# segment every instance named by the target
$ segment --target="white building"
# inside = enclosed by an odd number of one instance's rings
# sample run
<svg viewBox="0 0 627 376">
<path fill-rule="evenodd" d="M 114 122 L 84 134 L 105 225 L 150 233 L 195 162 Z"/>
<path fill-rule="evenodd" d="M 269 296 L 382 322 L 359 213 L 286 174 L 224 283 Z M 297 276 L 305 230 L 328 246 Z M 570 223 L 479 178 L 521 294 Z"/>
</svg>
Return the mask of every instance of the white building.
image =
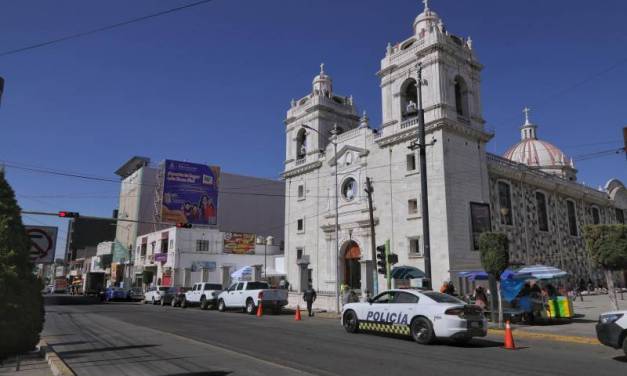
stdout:
<svg viewBox="0 0 627 376">
<path fill-rule="evenodd" d="M 269 245 L 266 238 L 256 239 L 252 234 L 252 243 L 245 243 L 242 252 L 249 246 L 253 247 L 244 254 L 231 253 L 225 246 L 225 238 L 229 239 L 230 233 L 221 232 L 217 229 L 205 228 L 193 228 L 189 229 L 173 227 L 138 237 L 134 257 L 136 270 L 153 272 L 153 284 L 172 286 L 190 286 L 196 282 L 205 282 L 220 283 L 224 286 L 228 286 L 231 280 L 231 273 L 245 266 L 254 266 L 256 271 L 255 279 L 261 279 L 266 271 L 267 277 L 285 275 L 283 255 L 279 245 L 276 245 L 271 236 Z"/>
<path fill-rule="evenodd" d="M 141 243 L 136 243 L 136 239 L 144 239 L 140 236 L 164 229 L 166 226 L 156 224 L 161 207 L 158 198 L 160 194 L 160 168 L 152 165 L 149 158 L 135 156 L 123 164 L 115 173 L 122 178 L 121 184 L 116 235 L 113 247 L 113 269 L 122 268 L 123 280 L 138 282 L 136 276 L 143 272 L 144 265 L 135 260 L 131 251 L 136 249 Z M 233 174 L 222 171 L 220 175 L 216 231 L 249 233 L 261 236 L 273 236 L 276 246 L 283 247 L 284 213 L 284 184 L 280 181 Z"/>
<path fill-rule="evenodd" d="M 419 155 L 408 148 L 417 139 L 417 65 L 422 65 L 422 100 L 425 116 L 427 148 L 426 153 L 433 287 L 451 279 L 459 286 L 458 272 L 482 268 L 474 241 L 480 232 L 488 230 L 504 231 L 510 236 L 512 261 L 526 264 L 543 263 L 564 268 L 576 279 L 596 273 L 586 254 L 581 237 L 581 227 L 587 223 L 624 223 L 624 211 L 627 207 L 627 191 L 621 182 L 612 179 L 602 192 L 577 183 L 575 166 L 558 148 L 537 139 L 535 126 L 527 119 L 521 130 L 523 140 L 502 157 L 487 153 L 485 146 L 494 135 L 485 129 L 481 103 L 481 65 L 472 47 L 472 41 L 449 33 L 438 15 L 426 7 L 413 22 L 413 35 L 399 43 L 388 45 L 379 70 L 383 119 L 379 129 L 372 129 L 365 114 L 359 117 L 352 97 L 340 96 L 333 91 L 332 79 L 322 68 L 309 94 L 292 102 L 286 118 L 286 155 L 283 175 L 286 193 L 285 220 L 285 248 L 288 278 L 294 288 L 300 291 L 310 281 L 318 292 L 320 306 L 335 309 L 334 296 L 339 280 L 362 292 L 373 289 L 373 256 L 367 198 L 363 188 L 367 176 L 373 181 L 374 219 L 377 245 L 390 239 L 392 251 L 400 256 L 398 265 L 424 270 Z M 339 196 L 339 253 L 336 249 L 335 226 L 335 196 Z M 379 275 L 378 286 L 384 286 L 383 276 Z"/>
</svg>

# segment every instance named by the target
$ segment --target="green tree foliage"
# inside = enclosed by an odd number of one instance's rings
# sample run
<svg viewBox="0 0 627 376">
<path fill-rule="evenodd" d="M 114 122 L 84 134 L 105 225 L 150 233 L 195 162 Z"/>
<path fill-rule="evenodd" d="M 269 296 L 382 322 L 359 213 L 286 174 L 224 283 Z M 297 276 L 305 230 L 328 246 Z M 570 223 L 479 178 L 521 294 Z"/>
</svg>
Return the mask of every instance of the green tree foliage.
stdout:
<svg viewBox="0 0 627 376">
<path fill-rule="evenodd" d="M 0 171 L 0 361 L 8 357 L 34 349 L 38 342 L 40 333 L 43 328 L 44 314 L 43 300 L 41 292 L 43 286 L 39 279 L 33 275 L 33 266 L 29 259 L 30 242 L 21 220 L 21 210 L 17 204 L 14 193 L 3 175 Z"/>
<path fill-rule="evenodd" d="M 485 232 L 480 235 L 479 244 L 481 263 L 485 271 L 493 276 L 498 277 L 505 271 L 509 264 L 509 242 L 507 236 L 501 233 Z"/>
<path fill-rule="evenodd" d="M 494 292 L 494 287 L 496 284 L 496 294 L 491 294 L 491 311 L 492 321 L 495 321 L 495 301 L 494 296 L 498 297 L 498 312 L 499 324 L 502 325 L 503 319 L 503 310 L 500 289 L 500 276 L 509 265 L 509 241 L 506 235 L 502 233 L 486 232 L 480 235 L 479 242 L 480 257 L 483 268 L 489 274 L 490 280 L 491 291 Z"/>
<path fill-rule="evenodd" d="M 583 235 L 588 253 L 593 261 L 603 268 L 606 278 L 608 289 L 608 294 L 613 307 L 619 309 L 611 271 L 627 269 L 627 225 L 621 224 L 616 225 L 590 225 L 584 226 Z"/>
</svg>

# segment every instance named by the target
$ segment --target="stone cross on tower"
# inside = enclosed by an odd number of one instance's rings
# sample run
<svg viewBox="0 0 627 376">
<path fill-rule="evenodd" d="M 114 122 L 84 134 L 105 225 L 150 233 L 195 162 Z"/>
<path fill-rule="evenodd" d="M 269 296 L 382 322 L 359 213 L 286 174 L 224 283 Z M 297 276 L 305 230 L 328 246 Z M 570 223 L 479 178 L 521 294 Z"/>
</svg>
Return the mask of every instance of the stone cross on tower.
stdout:
<svg viewBox="0 0 627 376">
<path fill-rule="evenodd" d="M 525 125 L 529 125 L 530 124 L 529 117 L 529 112 L 532 110 L 528 107 L 525 107 L 523 110 L 524 115 L 525 113 Z"/>
<path fill-rule="evenodd" d="M 320 65 L 320 75 L 322 76 L 324 73 L 324 65 L 326 64 L 322 63 Z"/>
<path fill-rule="evenodd" d="M 422 1 L 424 5 L 424 11 L 428 11 L 429 9 L 429 5 L 428 7 L 429 0 L 422 0 Z"/>
</svg>

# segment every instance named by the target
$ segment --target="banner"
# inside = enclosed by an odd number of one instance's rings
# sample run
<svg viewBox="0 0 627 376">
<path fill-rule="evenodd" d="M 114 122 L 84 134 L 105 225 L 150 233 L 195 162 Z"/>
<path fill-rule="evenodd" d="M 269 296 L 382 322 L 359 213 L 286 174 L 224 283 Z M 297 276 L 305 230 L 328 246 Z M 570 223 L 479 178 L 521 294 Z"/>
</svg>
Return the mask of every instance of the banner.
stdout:
<svg viewBox="0 0 627 376">
<path fill-rule="evenodd" d="M 162 222 L 187 223 L 202 225 L 217 225 L 218 193 L 220 171 L 219 167 L 178 161 L 166 160 L 165 165 L 162 204 Z"/>
<path fill-rule="evenodd" d="M 199 271 L 203 269 L 208 269 L 206 270 L 212 271 L 216 269 L 216 262 L 210 261 L 193 261 L 191 267 L 191 271 L 194 272 Z"/>
<path fill-rule="evenodd" d="M 239 254 L 255 254 L 255 243 L 256 235 L 254 234 L 228 232 L 224 234 L 224 253 Z"/>
</svg>

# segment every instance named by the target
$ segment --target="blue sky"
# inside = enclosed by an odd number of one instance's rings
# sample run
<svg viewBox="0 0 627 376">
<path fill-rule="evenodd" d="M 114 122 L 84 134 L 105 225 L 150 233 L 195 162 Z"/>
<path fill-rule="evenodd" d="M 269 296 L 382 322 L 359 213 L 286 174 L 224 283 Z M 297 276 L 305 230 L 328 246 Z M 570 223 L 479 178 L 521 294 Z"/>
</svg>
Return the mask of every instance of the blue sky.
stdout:
<svg viewBox="0 0 627 376">
<path fill-rule="evenodd" d="M 338 94 L 353 95 L 359 109 L 367 111 L 374 126 L 380 123 L 380 91 L 376 74 L 387 43 L 400 41 L 410 36 L 413 19 L 423 8 L 418 0 L 311 0 L 216 0 L 211 3 L 106 32 L 0 58 L 0 74 L 7 80 L 0 113 L 0 161 L 115 178 L 114 171 L 132 155 L 145 155 L 156 161 L 168 158 L 216 164 L 231 172 L 277 179 L 284 159 L 284 116 L 291 99 L 307 94 L 320 63 L 324 61 Z M 531 119 L 539 125 L 538 135 L 575 157 L 622 146 L 621 128 L 626 125 L 627 49 L 627 27 L 624 21 L 627 5 L 623 0 L 582 1 L 431 0 L 431 7 L 442 17 L 450 33 L 473 38 L 473 46 L 485 67 L 482 76 L 482 100 L 486 125 L 497 132 L 488 150 L 500 154 L 518 140 L 524 105 L 532 107 Z M 0 52 L 138 17 L 192 1 L 126 1 L 88 2 L 75 0 L 47 1 L 0 2 Z M 7 174 L 23 209 L 49 211 L 72 210 L 91 215 L 108 216 L 117 205 L 118 184 L 86 181 L 7 168 Z M 613 155 L 576 162 L 580 181 L 595 187 L 614 177 L 627 180 L 625 155 Z M 65 243 L 64 220 L 27 217 L 25 223 L 46 223 L 61 226 L 60 242 Z"/>
</svg>

